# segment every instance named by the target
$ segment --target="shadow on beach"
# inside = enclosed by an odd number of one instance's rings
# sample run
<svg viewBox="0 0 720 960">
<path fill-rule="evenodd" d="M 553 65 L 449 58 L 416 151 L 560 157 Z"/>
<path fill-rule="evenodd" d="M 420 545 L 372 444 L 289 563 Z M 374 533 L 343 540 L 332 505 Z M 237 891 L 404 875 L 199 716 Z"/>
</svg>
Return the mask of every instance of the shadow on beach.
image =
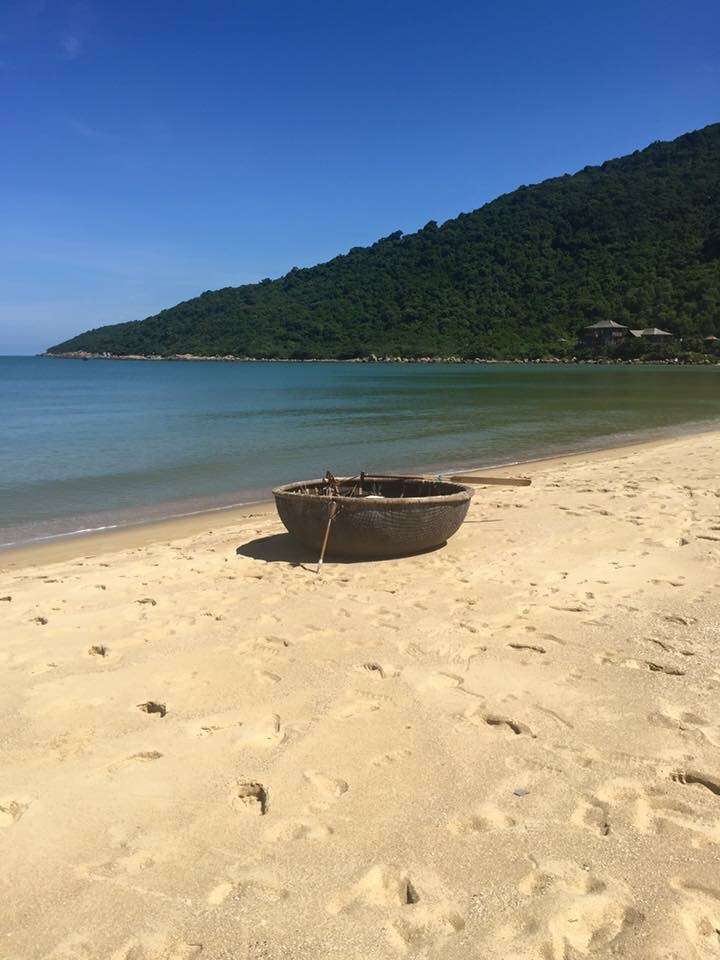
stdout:
<svg viewBox="0 0 720 960">
<path fill-rule="evenodd" d="M 311 550 L 287 533 L 280 533 L 253 539 L 241 545 L 236 548 L 236 555 L 269 562 L 282 562 L 294 565 L 316 562 L 318 558 Z"/>
<path fill-rule="evenodd" d="M 237 547 L 235 552 L 237 556 L 242 556 L 267 562 L 276 562 L 287 563 L 294 566 L 316 565 L 318 561 L 318 552 L 311 550 L 288 533 L 280 533 L 253 539 Z M 346 557 L 335 555 L 329 549 L 326 555 L 326 561 L 335 564 L 353 564 L 367 562 L 378 562 L 402 558 L 400 557 Z M 431 553 L 446 545 L 442 544 L 421 552 L 423 554 Z M 421 554 L 410 554 L 416 556 Z"/>
</svg>

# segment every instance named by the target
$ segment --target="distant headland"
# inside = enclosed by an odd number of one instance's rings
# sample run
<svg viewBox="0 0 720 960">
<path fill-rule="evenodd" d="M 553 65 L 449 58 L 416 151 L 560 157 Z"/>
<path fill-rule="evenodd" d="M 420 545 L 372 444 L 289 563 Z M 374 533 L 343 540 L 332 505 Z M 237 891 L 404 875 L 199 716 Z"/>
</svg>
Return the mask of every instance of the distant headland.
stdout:
<svg viewBox="0 0 720 960">
<path fill-rule="evenodd" d="M 633 154 L 513 192 L 438 226 L 434 220 L 412 235 L 395 232 L 366 248 L 358 247 L 324 264 L 292 271 L 278 279 L 206 293 L 143 320 L 98 327 L 48 349 L 49 355 L 86 358 L 260 360 L 420 360 L 570 360 L 713 360 L 720 322 L 720 123 L 666 142 L 657 142 Z M 585 328 L 613 324 L 634 334 L 586 341 Z M 661 344 L 657 338 L 633 335 L 654 330 L 667 335 L 673 343 Z"/>
</svg>

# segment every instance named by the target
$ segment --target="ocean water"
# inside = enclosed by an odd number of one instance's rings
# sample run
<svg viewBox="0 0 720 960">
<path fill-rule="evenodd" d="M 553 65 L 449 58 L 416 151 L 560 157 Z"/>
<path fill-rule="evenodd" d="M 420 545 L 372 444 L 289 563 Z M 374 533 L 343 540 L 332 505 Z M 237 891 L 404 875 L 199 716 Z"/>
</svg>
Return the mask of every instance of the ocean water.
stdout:
<svg viewBox="0 0 720 960">
<path fill-rule="evenodd" d="M 264 498 L 274 484 L 319 476 L 328 468 L 337 474 L 504 464 L 549 455 L 720 425 L 720 367 L 544 365 L 425 365 L 294 363 L 172 363 L 52 360 L 40 358 L 0 358 L 0 545 L 4 546 L 86 530 L 194 512 Z"/>
</svg>

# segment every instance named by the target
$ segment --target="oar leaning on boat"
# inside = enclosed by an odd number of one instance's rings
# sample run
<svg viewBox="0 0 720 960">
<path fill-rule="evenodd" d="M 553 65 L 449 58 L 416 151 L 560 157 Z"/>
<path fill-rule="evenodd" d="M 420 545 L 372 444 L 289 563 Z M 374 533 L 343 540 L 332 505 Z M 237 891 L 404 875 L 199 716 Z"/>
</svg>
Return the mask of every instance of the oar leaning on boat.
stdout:
<svg viewBox="0 0 720 960">
<path fill-rule="evenodd" d="M 407 479 L 429 480 L 433 480 L 464 484 L 509 486 L 529 486 L 532 482 L 530 478 L 520 477 L 492 477 L 471 475 L 449 474 L 426 474 L 422 475 L 410 475 Z"/>
</svg>

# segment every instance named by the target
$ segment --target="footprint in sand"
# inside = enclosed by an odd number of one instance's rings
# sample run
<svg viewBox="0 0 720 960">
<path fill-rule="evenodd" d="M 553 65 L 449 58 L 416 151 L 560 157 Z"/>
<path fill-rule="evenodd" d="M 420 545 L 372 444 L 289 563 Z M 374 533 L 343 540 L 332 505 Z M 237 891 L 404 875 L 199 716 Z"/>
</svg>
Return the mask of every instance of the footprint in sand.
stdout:
<svg viewBox="0 0 720 960">
<path fill-rule="evenodd" d="M 323 823 L 311 819 L 296 818 L 281 821 L 269 828 L 264 835 L 264 839 L 273 842 L 281 842 L 305 840 L 312 841 L 319 841 L 328 839 L 333 834 L 333 830 Z"/>
<path fill-rule="evenodd" d="M 647 667 L 651 672 L 660 672 L 670 676 L 684 676 L 686 671 L 671 665 L 657 663 L 653 661 L 640 661 L 638 665 Z M 624 665 L 629 666 L 634 666 L 634 661 L 629 661 Z"/>
<path fill-rule="evenodd" d="M 398 676 L 399 672 L 392 664 L 387 663 L 383 664 L 376 661 L 367 661 L 355 666 L 355 670 L 362 671 L 366 671 L 372 675 L 381 679 L 385 679 Z"/>
<path fill-rule="evenodd" d="M 377 755 L 370 759 L 369 765 L 375 767 L 383 767 L 388 765 L 397 763 L 410 757 L 413 753 L 408 749 L 399 749 L 401 750 L 391 751 Z"/>
<path fill-rule="evenodd" d="M 654 795 L 647 794 L 638 798 L 634 806 L 632 826 L 641 833 L 661 835 L 678 834 L 678 831 L 687 831 L 693 838 L 693 846 L 699 847 L 720 842 L 720 830 L 717 819 L 690 802 L 685 802 L 681 799 L 663 794 Z"/>
<path fill-rule="evenodd" d="M 268 670 L 260 669 L 255 671 L 255 677 L 260 682 L 267 685 L 273 685 L 281 682 L 281 676 Z"/>
<path fill-rule="evenodd" d="M 554 634 L 548 633 L 544 633 L 540 635 L 540 638 L 549 642 L 554 643 L 560 646 L 565 646 L 567 642 L 562 639 Z"/>
<path fill-rule="evenodd" d="M 386 674 L 384 668 L 378 663 L 374 661 L 369 661 L 361 665 L 361 669 L 365 670 L 372 673 L 376 673 L 382 679 L 384 679 Z"/>
<path fill-rule="evenodd" d="M 716 797 L 720 797 L 720 777 L 711 775 L 695 770 L 683 770 L 671 773 L 671 778 L 674 782 L 686 785 L 696 785 L 707 790 Z"/>
<path fill-rule="evenodd" d="M 503 733 L 509 733 L 514 736 L 527 735 L 535 740 L 536 736 L 528 725 L 511 717 L 497 713 L 488 712 L 476 706 L 467 709 L 463 716 L 467 720 L 478 726 L 486 726 Z"/>
<path fill-rule="evenodd" d="M 662 664 L 649 660 L 642 660 L 634 658 L 620 658 L 616 655 L 612 653 L 604 653 L 594 658 L 602 665 L 618 665 L 628 669 L 639 670 L 648 670 L 655 673 L 661 673 L 670 676 L 685 676 L 685 671 L 672 665 Z"/>
<path fill-rule="evenodd" d="M 546 650 L 543 646 L 537 645 L 513 642 L 508 644 L 509 647 L 515 650 L 534 652 L 540 654 L 545 654 Z"/>
<path fill-rule="evenodd" d="M 415 684 L 416 688 L 419 692 L 451 690 L 461 688 L 464 683 L 464 678 L 457 674 L 445 671 L 435 671 L 417 679 Z"/>
<path fill-rule="evenodd" d="M 236 809 L 259 816 L 265 816 L 269 810 L 269 793 L 267 789 L 262 783 L 255 781 L 240 781 L 237 786 L 231 802 Z"/>
<path fill-rule="evenodd" d="M 274 749 L 282 745 L 286 741 L 288 734 L 287 728 L 283 725 L 280 716 L 276 714 L 271 714 L 253 723 L 244 725 L 238 736 L 237 743 L 241 746 L 245 745 L 252 748 L 261 750 Z"/>
<path fill-rule="evenodd" d="M 136 846 L 132 838 L 119 839 L 113 844 L 116 852 L 108 859 L 78 865 L 77 869 L 80 876 L 96 879 L 117 877 L 123 874 L 134 876 L 152 868 L 159 862 L 166 862 L 171 857 L 172 846 L 166 837 L 152 837 L 144 836 L 142 845 Z"/>
<path fill-rule="evenodd" d="M 248 876 L 236 881 L 227 880 L 216 885 L 207 896 L 207 903 L 211 906 L 217 906 L 230 899 L 237 901 L 245 899 L 251 899 L 270 904 L 282 901 L 289 897 L 289 891 L 277 884 L 274 880 L 258 877 Z"/>
<path fill-rule="evenodd" d="M 208 737 L 223 731 L 236 729 L 242 726 L 242 720 L 239 714 L 232 712 L 227 713 L 208 715 L 187 724 L 186 729 L 191 735 L 199 737 Z"/>
<path fill-rule="evenodd" d="M 150 750 L 136 753 L 128 756 L 109 765 L 108 772 L 113 773 L 121 769 L 130 765 L 140 764 L 154 761 L 162 758 L 163 754 L 156 750 Z"/>
<path fill-rule="evenodd" d="M 199 958 L 203 951 L 203 945 L 199 943 L 191 943 L 184 942 L 173 945 L 167 955 L 167 960 L 195 960 L 195 958 Z"/>
<path fill-rule="evenodd" d="M 259 638 L 254 641 L 254 647 L 262 651 L 266 651 L 280 652 L 290 647 L 290 641 L 282 637 L 274 635 Z"/>
<path fill-rule="evenodd" d="M 706 742 L 716 746 L 720 745 L 720 728 L 711 725 L 705 717 L 692 711 L 687 711 L 680 707 L 669 705 L 660 710 L 656 711 L 647 716 L 650 723 L 677 731 L 682 735 L 699 742 Z"/>
<path fill-rule="evenodd" d="M 673 614 L 668 615 L 664 615 L 663 618 L 666 622 L 683 626 L 687 626 L 691 624 L 696 622 L 694 618 L 687 618 L 679 615 Z"/>
<path fill-rule="evenodd" d="M 586 829 L 598 836 L 605 837 L 609 835 L 611 831 L 609 816 L 610 804 L 593 797 L 589 797 L 580 801 L 571 817 L 571 823 Z"/>
<path fill-rule="evenodd" d="M 150 960 L 157 955 L 154 950 L 148 951 L 138 937 L 130 937 L 109 955 L 108 960 Z M 89 944 L 73 944 L 72 953 L 67 954 L 63 952 L 62 957 L 79 957 L 92 956 L 95 951 Z M 168 960 L 182 957 L 182 954 L 162 955 L 168 956 Z M 193 954 L 187 954 L 188 957 L 199 957 L 200 950 Z"/>
<path fill-rule="evenodd" d="M 676 650 L 672 645 L 660 639 L 653 637 L 647 637 L 643 639 L 657 647 L 658 647 L 666 653 L 672 653 Z"/>
<path fill-rule="evenodd" d="M 58 663 L 54 662 L 43 662 L 45 663 L 40 663 L 30 671 L 32 676 L 36 676 L 44 674 L 49 672 L 49 671 L 58 667 Z"/>
<path fill-rule="evenodd" d="M 207 903 L 211 906 L 216 906 L 221 904 L 227 900 L 234 892 L 234 884 L 228 881 L 225 881 L 215 886 L 210 892 L 207 897 Z"/>
<path fill-rule="evenodd" d="M 166 717 L 167 709 L 165 703 L 160 703 L 153 701 L 148 701 L 137 705 L 140 710 L 151 715 L 156 715 L 162 718 Z"/>
<path fill-rule="evenodd" d="M 157 861 L 153 855 L 155 851 L 151 849 L 142 848 L 138 848 L 127 854 L 126 856 L 120 857 L 113 863 L 108 866 L 108 875 L 118 871 L 122 871 L 130 875 L 138 874 L 155 866 Z"/>
<path fill-rule="evenodd" d="M 380 701 L 376 699 L 367 697 L 360 697 L 350 701 L 338 709 L 334 715 L 337 719 L 350 719 L 356 717 L 362 716 L 380 709 L 381 705 Z"/>
<path fill-rule="evenodd" d="M 29 801 L 25 802 L 12 798 L 5 798 L 0 800 L 0 828 L 7 828 L 12 826 L 19 821 L 30 805 Z"/>
<path fill-rule="evenodd" d="M 716 960 L 720 955 L 720 886 L 712 887 L 694 883 L 675 877 L 670 883 L 679 895 L 680 901 L 677 907 L 678 918 L 686 938 L 694 949 L 697 960 Z"/>
<path fill-rule="evenodd" d="M 535 709 L 545 714 L 567 729 L 573 729 L 574 725 L 565 717 L 556 711 L 550 708 L 542 706 L 541 704 L 535 704 Z"/>
<path fill-rule="evenodd" d="M 624 941 L 642 917 L 634 908 L 628 888 L 619 881 L 604 881 L 576 864 L 568 862 L 551 862 L 541 866 L 536 864 L 518 885 L 518 890 L 527 900 L 517 912 L 519 920 L 496 930 L 495 936 L 504 956 L 542 957 L 552 960 L 567 960 L 571 957 L 597 955 L 604 957 L 623 953 Z"/>
<path fill-rule="evenodd" d="M 447 825 L 451 833 L 458 835 L 477 833 L 484 833 L 492 831 L 510 829 L 516 826 L 517 821 L 491 802 L 487 802 L 478 806 L 469 817 L 461 817 L 453 819 Z"/>
<path fill-rule="evenodd" d="M 717 819 L 714 788 L 720 789 L 720 783 L 704 774 L 688 770 L 667 772 L 658 782 L 647 785 L 641 781 L 618 778 L 607 782 L 596 791 L 593 800 L 607 807 L 607 811 L 602 808 L 594 821 L 583 823 L 589 828 L 617 822 L 622 828 L 653 835 L 682 831 L 691 836 L 695 847 L 720 842 L 720 824 Z"/>
<path fill-rule="evenodd" d="M 335 915 L 342 913 L 366 913 L 379 915 L 389 944 L 400 953 L 415 952 L 430 953 L 439 949 L 446 938 L 462 930 L 465 924 L 462 914 L 449 900 L 438 883 L 426 878 L 418 881 L 402 868 L 377 863 L 367 871 L 350 888 L 331 899 L 327 905 L 328 914 Z"/>
<path fill-rule="evenodd" d="M 330 799 L 338 799 L 350 789 L 348 784 L 345 780 L 331 776 L 316 770 L 306 770 L 303 774 L 304 778 L 324 797 Z"/>
</svg>

